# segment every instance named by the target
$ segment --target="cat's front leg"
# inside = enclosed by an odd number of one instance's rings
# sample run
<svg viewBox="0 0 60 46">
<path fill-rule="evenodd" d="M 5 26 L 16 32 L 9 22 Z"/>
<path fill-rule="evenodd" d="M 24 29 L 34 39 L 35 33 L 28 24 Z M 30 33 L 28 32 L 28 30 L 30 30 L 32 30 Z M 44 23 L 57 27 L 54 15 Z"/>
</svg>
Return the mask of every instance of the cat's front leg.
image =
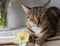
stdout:
<svg viewBox="0 0 60 46">
<path fill-rule="evenodd" d="M 43 39 L 39 38 L 37 38 L 35 42 L 35 46 L 40 46 L 44 43 Z"/>
<path fill-rule="evenodd" d="M 29 42 L 31 43 L 35 43 L 36 36 L 34 35 L 30 35 L 29 38 Z"/>
<path fill-rule="evenodd" d="M 29 38 L 29 42 L 31 43 L 35 43 L 35 41 L 36 37 L 34 33 L 29 30 L 29 35 L 30 33 Z"/>
<path fill-rule="evenodd" d="M 27 43 L 26 46 L 40 46 L 40 45 L 33 43 Z"/>
<path fill-rule="evenodd" d="M 55 34 L 52 33 L 54 32 L 49 31 L 51 32 L 44 32 L 40 33 L 39 37 L 36 39 L 35 44 L 40 45 L 38 46 L 42 46 L 42 45 L 48 38 L 49 37 Z"/>
</svg>

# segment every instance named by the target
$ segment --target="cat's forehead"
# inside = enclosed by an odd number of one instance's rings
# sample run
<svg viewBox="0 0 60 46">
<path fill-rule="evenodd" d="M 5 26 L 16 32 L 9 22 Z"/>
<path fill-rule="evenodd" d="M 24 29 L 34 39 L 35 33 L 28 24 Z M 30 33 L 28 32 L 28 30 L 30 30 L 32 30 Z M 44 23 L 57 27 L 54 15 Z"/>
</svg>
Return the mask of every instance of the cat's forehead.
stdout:
<svg viewBox="0 0 60 46">
<path fill-rule="evenodd" d="M 38 17 L 42 14 L 40 13 L 45 13 L 46 11 L 46 9 L 44 7 L 40 6 L 36 7 L 32 7 L 30 11 L 30 15 L 33 17 Z"/>
<path fill-rule="evenodd" d="M 43 11 L 44 12 L 48 9 L 41 6 L 36 6 L 38 7 L 33 7 L 30 9 L 31 13 L 34 12 L 35 13 L 36 11 L 37 14 L 41 13 Z M 39 12 L 40 13 L 38 13 L 38 12 Z"/>
<path fill-rule="evenodd" d="M 42 9 L 44 7 L 40 6 L 36 6 L 38 7 L 32 7 L 31 9 L 33 10 L 38 9 Z"/>
</svg>

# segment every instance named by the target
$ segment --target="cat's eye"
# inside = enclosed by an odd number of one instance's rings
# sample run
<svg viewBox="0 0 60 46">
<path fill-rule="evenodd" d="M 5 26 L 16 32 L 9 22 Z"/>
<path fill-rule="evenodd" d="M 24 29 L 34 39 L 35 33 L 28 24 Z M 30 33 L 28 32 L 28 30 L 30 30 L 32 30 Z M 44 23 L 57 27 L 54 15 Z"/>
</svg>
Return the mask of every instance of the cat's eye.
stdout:
<svg viewBox="0 0 60 46">
<path fill-rule="evenodd" d="M 29 18 L 31 17 L 29 16 L 26 17 L 31 21 L 33 21 L 33 18 Z"/>
<path fill-rule="evenodd" d="M 29 16 L 26 17 L 29 18 Z"/>
<path fill-rule="evenodd" d="M 31 21 L 34 21 L 32 20 L 34 19 L 30 18 Z"/>
</svg>

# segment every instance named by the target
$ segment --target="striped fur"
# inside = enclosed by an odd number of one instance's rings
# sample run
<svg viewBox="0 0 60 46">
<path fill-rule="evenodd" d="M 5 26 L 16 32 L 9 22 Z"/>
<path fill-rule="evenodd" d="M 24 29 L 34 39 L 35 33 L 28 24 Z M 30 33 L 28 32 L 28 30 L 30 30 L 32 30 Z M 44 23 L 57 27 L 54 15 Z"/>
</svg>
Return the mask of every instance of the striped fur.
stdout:
<svg viewBox="0 0 60 46">
<path fill-rule="evenodd" d="M 54 29 L 52 28 L 52 25 L 50 23 L 49 19 L 48 19 L 49 18 L 48 15 L 46 13 L 47 12 L 47 9 L 45 9 L 43 7 L 35 7 L 31 9 L 31 16 L 28 16 L 27 20 L 28 19 L 28 29 L 29 29 L 29 31 L 32 31 L 36 37 L 39 37 L 40 40 L 40 37 L 44 39 L 45 38 L 45 39 L 53 35 L 56 34 L 54 33 L 55 32 Z M 44 37 L 45 33 L 47 37 Z M 37 29 L 36 29 L 37 28 Z M 33 37 L 33 36 L 32 36 Z M 44 38 L 43 37 L 44 37 Z M 41 40 L 42 40 L 42 39 Z M 40 43 L 39 44 L 40 44 Z"/>
<path fill-rule="evenodd" d="M 56 29 L 58 22 L 60 13 L 60 9 L 59 9 L 56 7 L 54 7 L 46 8 L 47 4 L 51 1 L 49 0 L 46 5 L 37 7 L 31 7 L 33 8 L 24 7 L 23 5 L 23 10 L 24 8 L 28 10 L 25 10 L 25 12 L 27 15 L 27 20 L 28 24 L 27 22 L 29 32 L 30 34 L 30 38 L 29 42 L 32 42 L 38 44 L 40 46 L 44 43 L 46 39 L 50 37 L 55 35 L 56 34 L 56 30 L 58 29 Z"/>
</svg>

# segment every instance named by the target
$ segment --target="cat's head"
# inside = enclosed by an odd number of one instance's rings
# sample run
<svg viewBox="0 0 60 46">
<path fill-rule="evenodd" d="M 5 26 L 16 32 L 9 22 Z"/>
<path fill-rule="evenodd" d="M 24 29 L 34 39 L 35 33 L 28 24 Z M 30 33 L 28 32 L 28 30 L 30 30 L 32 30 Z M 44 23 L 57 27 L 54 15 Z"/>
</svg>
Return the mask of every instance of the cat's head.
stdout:
<svg viewBox="0 0 60 46">
<path fill-rule="evenodd" d="M 46 4 L 42 6 L 34 7 L 31 8 L 24 5 L 22 5 L 22 7 L 24 10 L 27 16 L 27 19 L 35 23 L 36 24 L 40 24 L 42 22 L 40 20 L 43 15 L 41 14 L 44 14 L 46 10 L 46 8 L 48 5 L 50 1 L 50 0 L 46 3 Z"/>
</svg>

